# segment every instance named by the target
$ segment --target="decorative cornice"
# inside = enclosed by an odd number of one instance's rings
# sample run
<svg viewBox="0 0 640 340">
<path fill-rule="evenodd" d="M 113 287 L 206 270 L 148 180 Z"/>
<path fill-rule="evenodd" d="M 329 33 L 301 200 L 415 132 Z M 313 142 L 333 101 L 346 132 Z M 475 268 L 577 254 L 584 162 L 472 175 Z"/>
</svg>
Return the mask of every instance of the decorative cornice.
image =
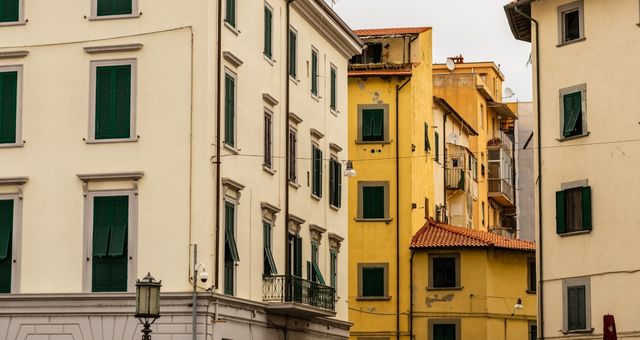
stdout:
<svg viewBox="0 0 640 340">
<path fill-rule="evenodd" d="M 311 136 L 317 139 L 322 139 L 324 136 L 325 135 L 318 130 L 314 128 L 311 128 L 310 130 Z"/>
<path fill-rule="evenodd" d="M 328 236 L 330 249 L 334 250 L 337 252 L 339 252 L 341 245 L 342 241 L 344 241 L 344 238 L 334 233 L 329 233 Z"/>
<path fill-rule="evenodd" d="M 29 51 L 23 50 L 19 51 L 10 51 L 0 52 L 0 59 L 18 58 L 22 58 L 27 56 L 29 53 Z"/>
<path fill-rule="evenodd" d="M 296 125 L 298 125 L 303 122 L 303 119 L 294 113 L 293 112 L 289 112 L 289 120 Z"/>
<path fill-rule="evenodd" d="M 224 51 L 223 54 L 224 59 L 228 61 L 230 63 L 235 67 L 240 67 L 243 63 L 244 62 L 232 53 L 233 52 L 228 51 Z"/>
<path fill-rule="evenodd" d="M 0 185 L 23 185 L 28 181 L 28 177 L 24 176 L 20 177 L 14 177 L 0 178 Z"/>
<path fill-rule="evenodd" d="M 278 213 L 282 210 L 276 206 L 264 201 L 263 201 L 259 204 L 261 205 L 261 209 L 266 210 L 274 214 L 277 213 Z"/>
<path fill-rule="evenodd" d="M 279 101 L 274 98 L 274 97 L 267 93 L 263 93 L 262 96 L 263 100 L 268 104 L 272 106 L 274 106 L 278 105 Z"/>
<path fill-rule="evenodd" d="M 143 44 L 139 43 L 132 44 L 109 45 L 103 46 L 91 46 L 83 47 L 84 51 L 89 54 L 107 53 L 116 52 L 124 52 L 137 51 L 143 48 Z"/>
<path fill-rule="evenodd" d="M 318 245 L 321 244 L 322 236 L 322 234 L 326 232 L 326 229 L 314 224 L 309 224 L 310 235 L 312 240 L 313 241 L 317 243 Z"/>
<path fill-rule="evenodd" d="M 239 183 L 229 178 L 223 177 L 221 180 L 222 185 L 227 187 L 234 191 L 238 192 L 244 189 L 245 187 L 246 186 Z"/>
<path fill-rule="evenodd" d="M 85 182 L 94 181 L 102 181 L 125 180 L 132 180 L 136 181 L 143 177 L 144 172 L 140 171 L 136 171 L 132 172 L 126 172 L 108 173 L 86 174 L 78 174 L 77 177 L 81 180 Z"/>
<path fill-rule="evenodd" d="M 338 145 L 334 143 L 329 143 L 330 150 L 335 152 L 338 153 L 342 151 L 344 149 Z"/>
<path fill-rule="evenodd" d="M 305 223 L 305 220 L 295 215 L 291 214 L 289 214 L 289 221 L 296 224 L 300 225 Z"/>
</svg>

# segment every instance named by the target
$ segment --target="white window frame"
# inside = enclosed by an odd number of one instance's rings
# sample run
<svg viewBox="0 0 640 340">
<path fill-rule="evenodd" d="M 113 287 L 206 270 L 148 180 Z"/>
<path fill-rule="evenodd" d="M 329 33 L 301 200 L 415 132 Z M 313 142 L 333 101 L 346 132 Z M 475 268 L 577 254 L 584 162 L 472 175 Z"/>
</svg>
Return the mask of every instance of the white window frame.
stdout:
<svg viewBox="0 0 640 340">
<path fill-rule="evenodd" d="M 91 76 L 90 81 L 89 122 L 88 137 L 85 142 L 88 144 L 110 143 L 127 142 L 135 142 L 139 140 L 136 132 L 137 102 L 137 59 L 133 58 L 128 59 L 103 60 L 90 62 L 90 72 Z M 97 87 L 96 80 L 98 67 L 113 66 L 119 66 L 122 65 L 131 65 L 130 118 L 130 134 L 129 138 L 104 139 L 95 139 L 96 125 L 96 95 Z"/>
<path fill-rule="evenodd" d="M 331 113 L 332 113 L 337 116 L 338 110 L 338 80 L 339 80 L 337 68 L 332 62 L 330 65 L 329 82 L 329 86 L 328 84 L 330 94 L 329 95 L 329 105 Z M 335 83 L 335 107 L 331 107 L 331 96 L 334 95 L 334 94 L 331 90 L 331 72 L 335 72 L 336 78 Z"/>
<path fill-rule="evenodd" d="M 114 190 L 91 190 L 87 191 L 84 201 L 84 241 L 83 276 L 83 291 L 86 293 L 92 293 L 92 271 L 93 267 L 92 263 L 93 251 L 93 227 L 94 205 L 94 198 L 98 197 L 121 196 L 129 196 L 128 217 L 128 253 L 127 284 L 127 292 L 135 292 L 135 282 L 137 274 L 137 259 L 138 215 L 138 196 L 134 189 L 116 189 Z"/>
<path fill-rule="evenodd" d="M 132 0 L 132 9 L 131 14 L 108 15 L 102 16 L 97 16 L 97 7 L 98 9 L 97 1 L 99 0 L 91 0 L 91 14 L 88 20 L 106 20 L 115 19 L 136 18 L 140 16 L 138 8 L 138 0 Z"/>
<path fill-rule="evenodd" d="M 23 25 L 27 24 L 24 15 L 24 1 L 26 0 L 19 0 L 19 8 L 18 19 L 17 21 L 5 22 L 0 22 L 0 26 L 8 26 Z"/>
<path fill-rule="evenodd" d="M 239 140 L 237 124 L 238 120 L 238 77 L 236 73 L 227 67 L 226 66 L 224 72 L 223 85 L 224 93 L 223 100 L 226 95 L 226 88 L 224 84 L 224 80 L 226 76 L 230 76 L 234 81 L 234 119 L 233 124 L 234 136 L 233 145 L 229 144 L 224 140 L 226 136 L 223 135 L 223 146 L 230 151 L 235 154 L 239 153 Z M 222 114 L 225 120 L 224 124 L 226 124 L 226 103 L 223 103 L 223 110 Z M 223 125 L 223 131 L 225 126 Z"/>
<path fill-rule="evenodd" d="M 8 193 L 6 194 L 0 194 L 0 200 L 13 200 L 13 209 L 12 242 L 12 247 L 11 259 L 12 263 L 11 276 L 11 285 L 10 294 L 15 294 L 20 293 L 21 281 L 20 282 L 21 274 L 21 259 L 20 255 L 22 254 L 22 224 L 23 220 L 22 216 L 23 208 L 23 204 L 22 195 L 19 193 Z"/>
<path fill-rule="evenodd" d="M 0 143 L 0 148 L 21 147 L 24 145 L 22 138 L 22 118 L 23 86 L 23 65 L 11 65 L 9 66 L 0 66 L 0 72 L 17 72 L 17 80 L 16 113 L 16 139 L 15 143 L 6 143 L 4 144 Z"/>
<path fill-rule="evenodd" d="M 558 47 L 586 40 L 585 34 L 584 23 L 584 0 L 577 0 L 577 1 L 561 5 L 557 7 L 558 27 Z M 579 21 L 579 27 L 580 37 L 576 39 L 567 41 L 565 39 L 564 22 L 564 14 L 578 9 Z"/>
<path fill-rule="evenodd" d="M 232 25 L 228 22 L 226 17 L 227 5 L 227 1 L 224 1 L 224 10 L 223 8 L 224 17 L 223 21 L 225 26 L 230 30 L 237 36 L 240 32 L 238 28 L 239 24 L 238 20 L 239 18 L 238 12 L 239 2 L 238 0 L 233 0 L 235 8 L 234 11 L 234 25 Z"/>
</svg>

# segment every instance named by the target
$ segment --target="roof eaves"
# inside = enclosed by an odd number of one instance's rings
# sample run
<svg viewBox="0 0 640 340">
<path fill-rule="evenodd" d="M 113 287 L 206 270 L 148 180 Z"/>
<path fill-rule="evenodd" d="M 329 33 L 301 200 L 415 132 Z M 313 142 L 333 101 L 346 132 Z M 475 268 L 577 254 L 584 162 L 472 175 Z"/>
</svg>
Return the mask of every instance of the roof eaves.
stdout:
<svg viewBox="0 0 640 340">
<path fill-rule="evenodd" d="M 530 16 L 531 14 L 531 3 L 535 0 L 515 0 L 504 6 L 504 9 L 513 35 L 516 39 L 528 42 L 531 42 L 531 26 L 530 19 L 521 14 L 524 13 Z"/>
</svg>

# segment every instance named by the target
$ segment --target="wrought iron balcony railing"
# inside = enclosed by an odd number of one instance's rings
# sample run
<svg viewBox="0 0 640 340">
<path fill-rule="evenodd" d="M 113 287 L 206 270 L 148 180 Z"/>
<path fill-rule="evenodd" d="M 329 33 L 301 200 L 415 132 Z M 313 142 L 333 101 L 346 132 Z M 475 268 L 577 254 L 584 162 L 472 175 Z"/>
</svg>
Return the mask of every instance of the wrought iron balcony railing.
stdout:
<svg viewBox="0 0 640 340">
<path fill-rule="evenodd" d="M 513 157 L 512 153 L 513 147 L 513 142 L 509 134 L 501 130 L 493 132 L 489 137 L 488 143 L 488 147 L 502 147 L 507 151 L 509 155 Z"/>
<path fill-rule="evenodd" d="M 272 276 L 263 276 L 263 301 L 271 303 L 282 303 L 293 302 L 302 304 L 328 311 L 335 312 L 335 292 L 334 288 L 300 278 L 296 276 L 276 275 Z"/>
</svg>

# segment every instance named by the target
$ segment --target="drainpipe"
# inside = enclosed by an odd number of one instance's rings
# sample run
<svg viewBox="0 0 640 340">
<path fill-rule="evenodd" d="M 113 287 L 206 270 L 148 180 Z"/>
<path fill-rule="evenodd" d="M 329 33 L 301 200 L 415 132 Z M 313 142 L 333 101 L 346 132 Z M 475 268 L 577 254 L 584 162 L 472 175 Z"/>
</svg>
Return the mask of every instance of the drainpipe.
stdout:
<svg viewBox="0 0 640 340">
<path fill-rule="evenodd" d="M 537 247 L 538 247 L 538 257 L 537 261 L 538 267 L 538 287 L 537 291 L 538 297 L 538 324 L 540 331 L 539 339 L 544 340 L 544 314 L 543 283 L 543 254 L 542 219 L 543 215 L 542 210 L 542 160 L 540 109 L 541 102 L 540 89 L 540 66 L 539 43 L 539 24 L 537 20 L 528 15 L 523 12 L 516 6 L 515 11 L 535 24 L 535 42 L 536 92 L 536 99 L 537 105 L 536 109 L 538 146 L 537 151 L 538 160 L 537 164 L 538 176 L 538 235 L 539 235 Z"/>
<path fill-rule="evenodd" d="M 415 250 L 411 248 L 410 265 L 410 301 L 409 322 L 409 340 L 413 340 L 414 339 L 413 332 L 413 259 L 415 254 Z"/>
<path fill-rule="evenodd" d="M 222 93 L 221 88 L 222 51 L 221 41 L 222 37 L 222 16 L 221 12 L 222 4 L 222 0 L 218 0 L 217 7 L 217 17 L 218 21 L 217 34 L 217 54 L 216 77 L 216 143 L 216 160 L 215 164 L 216 172 L 215 198 L 214 202 L 215 206 L 215 232 L 216 236 L 215 241 L 215 270 L 214 285 L 215 289 L 219 289 L 219 266 L 220 252 L 219 248 L 220 244 L 220 220 L 221 186 L 221 178 L 220 174 L 221 166 L 221 115 L 220 113 L 222 109 L 221 104 L 221 97 Z"/>
<path fill-rule="evenodd" d="M 291 274 L 291 255 L 287 245 L 289 241 L 289 233 L 288 229 L 289 221 L 289 182 L 290 149 L 291 147 L 289 139 L 290 100 L 290 89 L 289 70 L 291 61 L 289 60 L 290 56 L 289 50 L 290 50 L 289 32 L 290 28 L 290 5 L 296 0 L 287 0 L 286 7 L 286 54 L 287 54 L 285 66 L 285 113 L 284 130 L 286 147 L 285 148 L 285 179 L 284 183 L 285 189 L 284 229 L 285 261 L 285 283 Z"/>
<path fill-rule="evenodd" d="M 447 116 L 450 112 L 445 112 L 443 116 L 443 137 L 442 135 L 443 143 L 443 176 L 444 180 L 443 185 L 443 203 L 444 207 L 443 212 L 444 216 L 443 217 L 443 222 L 448 224 L 447 213 L 447 176 L 448 178 L 447 169 L 447 155 L 446 128 Z"/>
<path fill-rule="evenodd" d="M 408 78 L 401 86 L 396 85 L 396 99 L 395 103 L 396 109 L 395 143 L 396 155 L 395 160 L 396 174 L 396 225 L 397 223 L 396 232 L 396 339 L 400 340 L 400 262 L 399 253 L 400 251 L 400 212 L 399 214 L 400 206 L 399 200 L 400 198 L 400 193 L 399 189 L 400 185 L 399 166 L 399 111 L 399 91 L 410 82 L 412 78 Z"/>
</svg>

